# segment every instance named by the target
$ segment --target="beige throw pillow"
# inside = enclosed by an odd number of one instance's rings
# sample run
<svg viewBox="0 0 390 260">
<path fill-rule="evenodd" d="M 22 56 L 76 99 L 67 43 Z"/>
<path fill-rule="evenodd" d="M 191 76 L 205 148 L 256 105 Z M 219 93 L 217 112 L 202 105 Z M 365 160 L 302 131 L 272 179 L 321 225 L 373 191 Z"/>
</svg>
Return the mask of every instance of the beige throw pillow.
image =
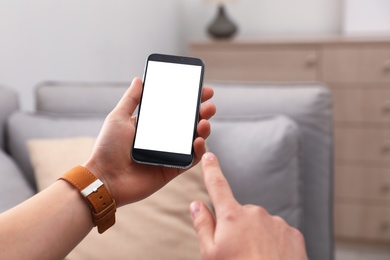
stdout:
<svg viewBox="0 0 390 260">
<path fill-rule="evenodd" d="M 28 141 L 27 144 L 30 160 L 34 170 L 37 186 L 39 191 L 45 189 L 58 179 L 63 174 L 75 166 L 83 163 L 87 161 L 92 152 L 96 137 L 77 137 L 77 138 L 55 139 L 33 139 Z"/>
<path fill-rule="evenodd" d="M 100 236 L 95 229 L 68 255 L 67 259 L 199 259 L 200 255 L 196 236 L 193 230 L 192 223 L 189 212 L 189 204 L 194 200 L 201 200 L 210 205 L 209 198 L 204 185 L 200 165 L 197 165 L 172 181 L 163 188 L 148 198 L 139 202 L 119 208 L 117 212 L 117 223 L 110 229 Z M 90 137 L 81 137 L 79 138 L 29 140 L 28 145 L 29 153 L 35 173 L 38 186 L 40 190 L 48 186 L 69 169 L 86 161 L 91 153 L 95 139 Z"/>
</svg>

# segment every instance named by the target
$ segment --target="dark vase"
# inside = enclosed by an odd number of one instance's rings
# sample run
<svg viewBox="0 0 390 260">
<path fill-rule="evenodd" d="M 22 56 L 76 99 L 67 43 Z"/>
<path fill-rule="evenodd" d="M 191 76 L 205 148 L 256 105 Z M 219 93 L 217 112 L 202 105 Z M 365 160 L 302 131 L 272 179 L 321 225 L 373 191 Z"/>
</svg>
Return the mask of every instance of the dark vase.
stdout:
<svg viewBox="0 0 390 260">
<path fill-rule="evenodd" d="M 210 24 L 208 28 L 208 32 L 210 36 L 216 39 L 228 39 L 232 37 L 237 31 L 237 27 L 233 22 L 229 20 L 226 14 L 225 9 L 223 5 L 218 6 L 218 11 L 217 16 L 214 21 Z"/>
</svg>

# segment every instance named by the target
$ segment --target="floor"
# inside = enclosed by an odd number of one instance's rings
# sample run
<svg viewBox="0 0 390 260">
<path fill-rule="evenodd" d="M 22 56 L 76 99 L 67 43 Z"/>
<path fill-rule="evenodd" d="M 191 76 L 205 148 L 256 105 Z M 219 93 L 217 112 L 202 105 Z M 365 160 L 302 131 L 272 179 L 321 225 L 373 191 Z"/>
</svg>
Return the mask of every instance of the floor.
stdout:
<svg viewBox="0 0 390 260">
<path fill-rule="evenodd" d="M 336 247 L 335 260 L 390 260 L 390 245 L 383 245 L 379 246 L 375 245 L 368 245 L 344 243 L 336 243 Z"/>
</svg>

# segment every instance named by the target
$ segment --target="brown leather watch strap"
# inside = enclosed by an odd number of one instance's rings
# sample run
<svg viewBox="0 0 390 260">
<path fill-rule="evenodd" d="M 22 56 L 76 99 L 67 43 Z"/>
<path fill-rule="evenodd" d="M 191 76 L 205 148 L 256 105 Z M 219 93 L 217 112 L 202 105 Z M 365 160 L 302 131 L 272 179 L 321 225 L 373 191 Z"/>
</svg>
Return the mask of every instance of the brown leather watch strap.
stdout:
<svg viewBox="0 0 390 260">
<path fill-rule="evenodd" d="M 84 167 L 82 166 L 77 166 L 72 169 L 66 173 L 60 178 L 68 182 L 78 189 L 81 193 L 86 199 L 92 210 L 92 214 L 93 220 L 98 229 L 98 233 L 102 233 L 115 224 L 115 219 L 116 205 L 115 201 L 103 183 Z"/>
</svg>

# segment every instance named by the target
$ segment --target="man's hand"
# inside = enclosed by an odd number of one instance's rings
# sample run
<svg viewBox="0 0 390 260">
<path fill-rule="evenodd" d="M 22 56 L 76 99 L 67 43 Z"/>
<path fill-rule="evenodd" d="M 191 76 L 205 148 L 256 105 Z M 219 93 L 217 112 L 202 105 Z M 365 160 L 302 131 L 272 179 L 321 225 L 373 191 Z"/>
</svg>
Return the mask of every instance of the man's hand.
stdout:
<svg viewBox="0 0 390 260">
<path fill-rule="evenodd" d="M 131 158 L 130 154 L 135 132 L 135 119 L 132 115 L 140 101 L 142 90 L 142 82 L 139 78 L 135 78 L 126 92 L 118 104 L 106 119 L 97 140 L 92 154 L 90 158 L 84 166 L 88 169 L 108 187 L 118 206 L 120 206 L 143 199 L 156 191 L 162 187 L 175 177 L 185 170 L 178 169 L 139 164 L 134 162 Z M 194 142 L 194 150 L 195 152 L 194 165 L 198 163 L 205 152 L 205 139 L 210 135 L 210 124 L 208 120 L 215 114 L 216 109 L 214 104 L 210 103 L 201 104 L 200 113 L 200 120 L 197 127 L 198 136 Z M 203 87 L 202 96 L 202 102 L 209 100 L 213 95 L 213 90 L 208 87 Z"/>
<path fill-rule="evenodd" d="M 251 205 L 241 205 L 236 201 L 228 184 L 219 166 L 217 158 L 212 153 L 205 153 L 201 162 L 206 186 L 215 210 L 216 219 L 206 205 L 198 201 L 193 202 L 190 206 L 191 215 L 193 219 L 194 228 L 197 234 L 201 251 L 202 259 L 262 259 L 266 260 L 275 259 L 303 260 L 307 259 L 303 235 L 296 229 L 288 225 L 283 219 L 278 216 L 272 216 L 262 207 Z"/>
</svg>

